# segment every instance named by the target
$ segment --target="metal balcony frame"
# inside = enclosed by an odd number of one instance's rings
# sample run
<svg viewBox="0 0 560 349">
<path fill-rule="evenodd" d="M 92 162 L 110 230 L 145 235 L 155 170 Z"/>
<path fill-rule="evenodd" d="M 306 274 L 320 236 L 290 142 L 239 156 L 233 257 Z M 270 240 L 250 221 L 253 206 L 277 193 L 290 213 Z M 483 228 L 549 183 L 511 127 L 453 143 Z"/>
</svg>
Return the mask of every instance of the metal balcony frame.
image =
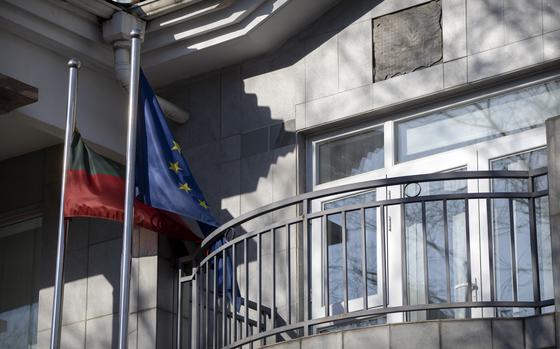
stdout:
<svg viewBox="0 0 560 349">
<path fill-rule="evenodd" d="M 450 172 L 382 179 L 351 184 L 303 194 L 268 205 L 242 215 L 221 226 L 205 239 L 192 259 L 194 267 L 191 276 L 179 276 L 179 295 L 183 283 L 190 283 L 192 287 L 192 299 L 188 300 L 193 306 L 191 325 L 193 348 L 205 347 L 220 348 L 234 348 L 258 342 L 263 343 L 266 339 L 280 334 L 298 331 L 304 336 L 311 335 L 318 325 L 395 313 L 442 309 L 499 308 L 534 308 L 537 314 L 541 308 L 554 305 L 554 299 L 540 301 L 536 243 L 535 199 L 548 195 L 548 190 L 534 191 L 534 178 L 548 175 L 547 168 L 529 171 L 492 171 Z M 408 304 L 404 296 L 402 306 L 388 306 L 387 253 L 384 242 L 388 233 L 382 214 L 380 220 L 382 265 L 378 267 L 382 273 L 383 303 L 381 307 L 369 308 L 367 302 L 367 287 L 363 287 L 363 310 L 348 311 L 348 286 L 347 273 L 344 279 L 344 312 L 332 316 L 326 309 L 326 317 L 311 318 L 309 231 L 310 221 L 336 214 L 342 214 L 342 224 L 343 271 L 347 270 L 346 212 L 359 210 L 361 219 L 361 243 L 365 245 L 364 209 L 376 208 L 384 212 L 386 207 L 397 205 L 404 209 L 405 204 L 422 203 L 423 222 L 425 226 L 425 203 L 431 201 L 443 201 L 444 211 L 448 200 L 461 200 L 465 201 L 466 219 L 468 221 L 468 200 L 486 200 L 488 210 L 488 222 L 491 301 L 473 301 L 469 294 L 467 302 L 450 302 L 448 289 L 448 303 Z M 515 199 L 528 199 L 529 208 L 533 286 L 534 301 L 518 301 L 514 290 L 514 301 L 499 301 L 495 299 L 492 253 L 491 203 L 492 199 L 508 199 L 509 205 L 510 222 L 513 214 L 511 205 Z M 390 186 L 453 180 L 474 180 L 479 179 L 526 179 L 528 191 L 518 192 L 492 192 L 449 194 L 408 197 L 376 201 L 313 212 L 309 211 L 312 200 L 339 194 L 357 192 Z M 301 234 L 303 253 L 303 274 L 301 288 L 303 295 L 301 321 L 292 322 L 291 277 L 288 277 L 287 307 L 288 311 L 287 323 L 277 327 L 276 318 L 276 288 L 275 235 L 278 228 L 285 228 L 284 232 L 290 232 L 290 226 L 297 226 L 296 234 Z M 217 293 L 217 274 L 209 270 L 229 253 L 236 262 L 236 246 L 242 243 L 244 254 L 243 261 L 237 268 L 242 268 L 248 276 L 247 243 L 249 239 L 256 239 L 257 247 L 258 289 L 257 295 L 248 295 L 257 302 L 249 301 L 243 315 L 235 311 L 235 319 L 228 334 L 226 321 L 233 319 L 233 314 L 225 308 L 226 282 Z M 300 215 L 232 238 L 213 251 L 209 249 L 215 242 L 225 237 L 226 233 L 253 219 L 284 208 L 296 206 Z M 262 304 L 262 270 L 272 273 L 272 309 Z M 272 265 L 268 268 L 262 268 L 262 235 L 266 233 L 271 233 Z M 184 300 L 178 299 L 178 319 L 177 344 L 180 348 L 181 311 Z M 362 283 L 366 286 L 365 259 L 365 248 L 362 248 L 361 262 L 363 275 Z M 231 276 L 234 294 L 238 294 L 237 270 Z M 287 261 L 287 275 L 290 275 L 291 255 L 288 237 Z M 467 240 L 467 255 L 470 256 L 469 227 L 467 222 L 465 229 Z M 249 308 L 259 314 L 257 321 L 249 317 Z M 233 296 L 231 309 L 237 309 L 239 300 Z M 470 263 L 468 271 L 468 284 L 472 285 Z M 272 322 L 272 329 L 266 330 L 267 318 Z M 221 334 L 218 333 L 217 321 L 222 321 Z M 424 244 L 427 237 L 423 228 Z M 211 320 L 213 333 L 209 333 Z M 249 286 L 246 276 L 245 289 Z M 400 258 L 406 258 L 403 250 Z M 403 285 L 407 281 L 403 273 Z M 516 267 L 513 260 L 512 271 Z M 512 250 L 512 259 L 516 256 Z M 515 278 L 512 282 L 515 290 Z M 226 336 L 232 341 L 225 341 Z"/>
</svg>

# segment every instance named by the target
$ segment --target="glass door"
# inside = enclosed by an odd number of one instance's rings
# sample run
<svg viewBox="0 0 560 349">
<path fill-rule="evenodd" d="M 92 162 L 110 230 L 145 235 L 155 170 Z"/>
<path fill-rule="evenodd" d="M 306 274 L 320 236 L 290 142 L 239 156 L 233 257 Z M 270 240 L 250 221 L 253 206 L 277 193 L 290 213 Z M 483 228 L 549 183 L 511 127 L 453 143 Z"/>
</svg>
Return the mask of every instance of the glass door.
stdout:
<svg viewBox="0 0 560 349">
<path fill-rule="evenodd" d="M 538 198 L 533 209 L 541 213 L 537 217 L 537 236 L 532 239 L 529 235 L 529 200 L 491 199 L 492 207 L 488 210 L 486 200 L 453 200 L 406 204 L 389 210 L 389 221 L 403 222 L 393 226 L 389 239 L 403 239 L 403 303 L 411 305 L 417 304 L 476 301 L 531 301 L 536 298 L 533 279 L 537 266 L 544 274 L 543 279 L 549 282 L 549 235 L 547 218 L 541 212 L 547 212 L 546 201 Z M 390 177 L 421 173 L 463 170 L 473 171 L 480 170 L 529 170 L 546 166 L 546 155 L 544 129 L 540 128 L 513 135 L 507 136 L 459 149 L 396 165 L 387 171 Z M 482 180 L 444 181 L 389 188 L 388 195 L 393 198 L 398 197 L 475 192 L 527 191 L 528 183 L 518 180 Z M 429 319 L 495 316 L 494 309 L 458 309 L 452 310 L 423 311 L 407 314 L 406 318 L 411 321 Z M 498 309 L 496 316 L 523 316 L 532 314 L 533 309 Z M 538 266 L 532 265 L 531 252 L 536 249 L 540 253 Z M 546 188 L 546 179 L 535 180 L 535 185 Z M 390 258 L 390 263 L 397 264 L 399 260 Z M 531 241 L 537 241 L 538 246 L 533 246 Z M 542 281 L 540 288 L 545 292 Z"/>
<path fill-rule="evenodd" d="M 550 236 L 546 200 L 541 198 L 534 201 L 536 237 L 527 236 L 528 202 L 491 200 L 492 207 L 488 208 L 486 199 L 435 200 L 385 206 L 384 213 L 375 207 L 361 211 L 355 208 L 340 212 L 347 206 L 388 199 L 444 194 L 454 194 L 514 190 L 519 183 L 481 180 L 451 180 L 390 186 L 316 200 L 310 205 L 313 212 L 333 210 L 331 214 L 311 222 L 312 313 L 314 318 L 341 313 L 347 306 L 349 311 L 363 309 L 365 289 L 368 307 L 381 306 L 385 297 L 389 306 L 504 300 L 550 299 Z M 446 129 L 424 134 L 415 128 L 403 129 L 402 124 L 413 122 L 423 126 L 417 119 L 401 122 L 386 121 L 384 125 L 321 138 L 310 146 L 311 176 L 310 187 L 316 190 L 363 181 L 450 171 L 524 170 L 544 166 L 546 140 L 544 127 L 536 127 L 494 137 L 482 138 L 476 142 L 463 142 L 461 147 L 442 147 L 441 152 L 431 151 L 419 152 L 418 144 L 427 147 L 432 143 L 421 135 L 438 135 L 440 142 L 453 142 L 458 130 L 448 133 Z M 497 316 L 494 309 L 460 309 L 388 314 L 383 321 L 394 322 L 413 320 Z M 505 309 L 497 311 L 500 316 L 527 315 L 526 310 Z M 367 257 L 365 285 L 360 256 L 363 250 Z M 532 282 L 537 269 L 542 274 L 537 291 Z M 536 250 L 539 254 L 537 263 L 524 257 Z M 382 251 L 386 251 L 385 274 L 381 268 Z M 366 242 L 359 239 L 362 231 L 366 233 Z M 501 221 L 502 217 L 510 217 L 513 212 L 513 220 Z M 348 305 L 344 304 L 345 291 L 348 295 Z M 544 185 L 540 179 L 534 185 Z M 345 261 L 347 273 L 342 272 Z M 343 288 L 346 281 L 349 289 Z"/>
<path fill-rule="evenodd" d="M 486 244 L 492 246 L 492 254 L 488 256 L 488 280 L 492 279 L 495 285 L 493 290 L 489 290 L 487 297 L 499 301 L 525 301 L 552 299 L 550 233 L 548 222 L 548 196 L 537 197 L 533 202 L 529 199 L 491 199 L 489 210 L 485 201 L 481 212 L 490 212 L 491 218 L 490 234 L 486 234 Z M 522 139 L 511 137 L 502 139 L 480 153 L 479 161 L 481 166 L 486 169 L 504 171 L 525 171 L 547 167 L 547 151 L 544 142 L 544 130 L 535 130 Z M 534 186 L 535 190 L 547 190 L 547 180 L 545 176 L 536 178 L 533 184 L 526 180 L 506 179 L 495 179 L 481 184 L 485 190 L 496 192 L 521 192 L 529 190 L 530 186 Z M 504 317 L 534 315 L 534 308 L 502 308 L 495 311 L 487 309 L 486 314 Z M 535 213 L 535 228 L 531 230 L 530 211 Z M 538 285 L 534 279 L 539 275 Z M 509 152 L 499 151 L 506 148 Z"/>
<path fill-rule="evenodd" d="M 388 233 L 389 255 L 389 283 L 390 287 L 389 304 L 394 305 L 402 304 L 409 305 L 436 303 L 465 302 L 475 297 L 478 289 L 476 284 L 480 279 L 479 272 L 473 272 L 473 260 L 479 260 L 471 255 L 473 243 L 472 239 L 478 235 L 476 214 L 478 210 L 477 202 L 472 200 L 439 200 L 395 205 L 388 207 L 388 220 L 390 228 Z M 477 171 L 477 153 L 475 147 L 467 147 L 421 159 L 409 161 L 394 166 L 388 171 L 389 177 L 409 176 L 437 172 L 464 171 Z M 435 195 L 474 192 L 478 190 L 477 180 L 449 180 L 432 182 L 415 182 L 388 188 L 389 198 L 419 197 Z M 392 315 L 395 321 L 412 321 L 441 318 L 463 318 L 472 316 L 467 309 L 423 311 Z"/>
<path fill-rule="evenodd" d="M 382 305 L 381 239 L 380 212 L 376 207 L 363 209 L 356 209 L 330 214 L 321 219 L 311 221 L 311 249 L 312 317 L 320 317 L 342 313 L 347 306 L 349 312 Z M 334 186 L 375 179 L 385 178 L 384 128 L 374 127 L 369 129 L 352 132 L 331 138 L 325 138 L 314 144 L 312 157 L 317 165 L 313 167 L 313 189 L 318 190 Z M 370 203 L 386 198 L 383 190 L 368 190 L 342 195 L 332 196 L 318 200 L 314 200 L 311 204 L 312 211 L 341 210 L 345 207 L 358 204 Z M 345 305 L 345 292 L 349 303 Z M 365 263 L 361 262 L 365 256 Z"/>
</svg>

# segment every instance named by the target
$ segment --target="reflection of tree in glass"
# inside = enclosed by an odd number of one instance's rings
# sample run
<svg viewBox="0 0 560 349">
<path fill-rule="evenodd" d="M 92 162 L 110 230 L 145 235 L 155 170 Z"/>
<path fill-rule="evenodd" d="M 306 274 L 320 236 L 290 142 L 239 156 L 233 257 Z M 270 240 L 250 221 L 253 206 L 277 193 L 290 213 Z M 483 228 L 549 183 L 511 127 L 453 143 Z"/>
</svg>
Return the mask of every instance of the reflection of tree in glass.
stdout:
<svg viewBox="0 0 560 349">
<path fill-rule="evenodd" d="M 542 85 L 531 87 L 485 100 L 465 107 L 455 108 L 440 114 L 446 118 L 451 119 L 458 124 L 457 127 L 465 126 L 488 129 L 487 137 L 498 136 L 504 136 L 516 130 L 524 130 L 542 124 L 546 118 L 560 113 L 560 83 L 556 82 L 550 82 Z M 476 114 L 476 110 L 484 115 L 482 119 L 474 117 L 457 117 L 464 114 L 464 109 L 469 113 Z"/>
<path fill-rule="evenodd" d="M 499 137 L 541 126 L 547 118 L 560 114 L 560 82 L 551 82 L 544 84 L 530 87 L 477 102 L 399 123 L 398 127 L 400 146 L 399 157 L 416 157 L 432 154 Z M 427 133 L 432 141 L 427 145 L 425 141 Z"/>
<path fill-rule="evenodd" d="M 344 286 L 342 232 L 342 214 L 334 214 L 327 217 L 327 231 L 328 275 L 329 281 L 328 290 L 330 303 L 335 304 L 343 302 L 344 292 Z M 363 246 L 361 240 L 362 229 L 360 211 L 356 210 L 346 212 L 347 271 L 348 285 L 348 296 L 349 300 L 361 298 L 363 294 L 362 253 Z M 368 294 L 377 294 L 377 286 L 376 231 L 376 209 L 366 209 L 364 218 L 366 225 L 366 278 Z M 338 208 L 355 204 L 373 202 L 376 198 L 375 190 L 335 200 L 324 204 L 325 209 Z"/>
<path fill-rule="evenodd" d="M 424 273 L 428 273 L 428 288 L 427 303 L 448 303 L 448 282 L 451 293 L 449 297 L 452 302 L 466 301 L 466 288 L 456 290 L 456 286 L 460 286 L 466 283 L 468 268 L 466 254 L 466 246 L 465 207 L 463 201 L 448 201 L 447 217 L 444 217 L 443 200 L 425 203 L 425 212 L 427 271 L 423 268 L 423 238 L 421 225 L 423 221 L 421 204 L 406 205 L 405 212 L 405 221 L 407 236 L 407 282 L 409 294 L 409 304 L 415 304 L 424 303 Z M 443 318 L 464 317 L 464 310 L 443 309 L 428 312 L 428 319 Z M 445 218 L 448 222 L 448 244 L 449 264 L 446 266 Z M 450 280 L 447 280 L 447 269 L 449 269 Z"/>
<path fill-rule="evenodd" d="M 514 286 L 519 301 L 534 301 L 533 286 L 533 273 L 530 228 L 529 203 L 528 199 L 515 199 L 511 201 L 511 210 L 509 200 L 503 199 L 492 200 L 493 246 L 495 285 L 496 299 L 501 300 L 513 300 Z M 533 151 L 522 153 L 491 161 L 492 170 L 528 170 L 540 168 L 547 166 L 547 158 L 546 149 L 539 149 Z M 493 179 L 492 184 L 492 192 L 526 192 L 529 188 L 527 180 L 517 179 Z M 510 309 L 503 309 L 500 314 L 506 316 L 511 316 L 515 312 Z M 517 268 L 513 271 L 512 254 Z M 541 180 L 540 184 L 536 182 L 537 189 L 541 185 L 546 182 Z M 516 285 L 513 285 L 513 272 L 516 277 Z M 537 227 L 541 224 L 537 215 L 536 220 Z M 516 311 L 524 314 L 525 310 L 516 310 Z M 510 225 L 513 220 L 513 227 Z"/>
</svg>

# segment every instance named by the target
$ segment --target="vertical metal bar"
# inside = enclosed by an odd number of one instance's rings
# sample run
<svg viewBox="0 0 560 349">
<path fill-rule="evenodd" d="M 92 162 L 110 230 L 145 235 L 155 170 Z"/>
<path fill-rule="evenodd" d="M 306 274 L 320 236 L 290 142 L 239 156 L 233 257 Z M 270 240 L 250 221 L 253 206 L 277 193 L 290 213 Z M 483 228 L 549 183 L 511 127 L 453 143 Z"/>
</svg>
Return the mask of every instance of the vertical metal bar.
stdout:
<svg viewBox="0 0 560 349">
<path fill-rule="evenodd" d="M 198 305 L 199 297 L 198 288 L 198 284 L 199 284 L 197 275 L 198 269 L 193 269 L 192 272 L 193 276 L 193 280 L 191 284 L 192 295 L 191 318 L 191 348 L 195 349 L 199 347 L 198 335 L 199 329 L 199 318 L 198 314 L 199 309 Z"/>
<path fill-rule="evenodd" d="M 272 265 L 272 297 L 271 320 L 273 330 L 276 326 L 276 259 L 275 236 L 275 229 L 271 229 L 271 233 Z"/>
<path fill-rule="evenodd" d="M 129 295 L 130 287 L 131 252 L 132 244 L 132 231 L 134 220 L 133 206 L 135 190 L 135 165 L 136 143 L 136 126 L 138 99 L 138 90 L 140 62 L 140 48 L 142 31 L 138 29 L 134 29 L 131 33 L 131 59 L 128 107 L 127 141 L 126 156 L 126 178 L 125 195 L 124 218 L 124 227 L 122 247 L 120 281 L 119 304 L 119 349 L 126 349 L 128 342 Z"/>
<path fill-rule="evenodd" d="M 236 258 L 236 245 L 235 242 L 232 246 L 232 262 L 233 266 L 232 275 L 232 287 L 233 291 L 232 300 L 232 326 L 233 342 L 237 342 L 237 321 L 236 317 L 237 313 L 237 281 Z"/>
<path fill-rule="evenodd" d="M 346 234 L 347 236 L 346 227 L 346 211 L 342 211 L 342 238 L 343 248 L 342 253 L 343 260 L 343 264 L 344 296 L 344 307 L 346 314 L 349 310 L 348 301 L 348 286 L 347 253 L 347 239 Z"/>
<path fill-rule="evenodd" d="M 425 295 L 425 303 L 428 304 L 429 302 L 429 284 L 428 273 L 427 240 L 426 217 L 425 201 L 422 201 L 421 205 L 422 215 L 422 224 L 423 246 L 424 271 Z"/>
<path fill-rule="evenodd" d="M 513 208 L 513 199 L 508 199 L 509 209 L 510 234 L 511 253 L 512 273 L 512 278 L 513 298 L 515 302 L 518 301 L 517 278 L 517 265 L 516 260 L 515 237 L 514 217 Z"/>
<path fill-rule="evenodd" d="M 363 297 L 363 310 L 368 309 L 368 303 L 367 280 L 367 265 L 366 236 L 365 215 L 365 211 L 362 207 L 359 212 L 360 213 L 361 235 L 361 243 L 362 247 L 361 254 L 362 269 Z"/>
<path fill-rule="evenodd" d="M 64 205 L 66 182 L 66 174 L 71 160 L 70 153 L 73 133 L 75 128 L 77 87 L 78 71 L 81 66 L 80 60 L 74 59 L 70 59 L 68 63 L 69 73 L 68 92 L 65 136 L 63 156 L 63 162 L 61 184 L 59 214 L 59 222 L 57 240 L 56 266 L 51 326 L 50 349 L 57 349 L 60 344 L 60 332 L 62 313 L 63 283 L 64 260 L 67 225 L 64 216 Z"/>
<path fill-rule="evenodd" d="M 198 270 L 198 274 L 197 278 L 198 280 L 197 285 L 198 289 L 197 318 L 197 324 L 198 329 L 197 334 L 197 340 L 198 348 L 202 348 L 203 344 L 203 340 L 202 336 L 204 323 L 203 322 L 203 290 L 202 269 L 201 265 Z"/>
<path fill-rule="evenodd" d="M 205 340 L 204 342 L 207 349 L 210 345 L 209 341 L 210 337 L 209 328 L 210 330 L 210 261 L 207 261 L 205 267 L 206 272 L 205 281 L 206 286 L 205 291 L 205 315 L 204 319 L 205 327 Z"/>
<path fill-rule="evenodd" d="M 227 289 L 226 287 L 229 277 L 227 274 L 227 257 L 226 259 L 227 250 L 225 247 L 222 251 L 222 332 L 221 336 L 222 340 L 221 341 L 223 347 L 227 344 L 226 340 L 227 336 L 227 316 L 226 312 L 227 294 L 226 295 Z M 234 296 L 232 293 L 232 297 Z"/>
<path fill-rule="evenodd" d="M 401 223 L 400 221 L 401 226 L 400 230 L 401 236 L 401 253 L 405 255 L 401 257 L 402 263 L 402 281 L 403 305 L 408 305 L 409 302 L 408 297 L 408 282 L 407 265 L 408 259 L 406 241 L 406 219 L 405 215 L 406 211 L 404 203 L 400 203 L 401 219 Z"/>
<path fill-rule="evenodd" d="M 329 317 L 330 313 L 330 304 L 329 265 L 328 240 L 329 233 L 328 230 L 328 219 L 326 215 L 321 216 L 322 251 L 322 264 L 323 294 L 324 301 L 325 307 L 325 316 Z"/>
<path fill-rule="evenodd" d="M 286 224 L 287 232 L 287 286 L 287 303 L 288 307 L 287 316 L 288 319 L 287 324 L 291 324 L 291 235 L 290 226 Z"/>
<path fill-rule="evenodd" d="M 492 202 L 490 198 L 486 198 L 487 212 L 487 217 L 488 239 L 489 265 L 490 279 L 490 300 L 493 301 L 495 300 L 495 289 L 494 266 L 493 241 L 493 227 L 492 206 Z"/>
<path fill-rule="evenodd" d="M 261 333 L 261 318 L 262 308 L 261 310 L 262 304 L 262 246 L 261 248 L 262 242 L 262 236 L 260 232 L 257 236 L 257 243 L 256 247 L 257 255 L 257 273 L 258 271 L 257 277 L 258 281 L 257 286 L 257 327 L 256 329 L 257 333 Z"/>
<path fill-rule="evenodd" d="M 382 290 L 383 306 L 384 308 L 388 306 L 388 288 L 387 265 L 387 253 L 386 238 L 385 215 L 385 206 L 381 205 L 379 208 L 380 212 L 380 219 L 381 231 L 380 229 L 381 237 L 381 247 L 382 271 L 381 269 L 382 277 Z M 379 279 L 377 279 L 378 284 L 377 288 L 379 291 Z M 377 271 L 377 275 L 379 275 L 379 271 Z M 378 258 L 375 255 L 374 258 Z M 405 277 L 404 273 L 402 277 Z"/>
<path fill-rule="evenodd" d="M 248 252 L 248 248 L 247 237 L 244 240 L 244 255 L 245 283 L 245 287 L 246 293 L 245 291 L 244 323 L 244 338 L 247 338 L 249 335 L 249 311 L 248 313 L 249 305 L 249 273 Z"/>
<path fill-rule="evenodd" d="M 304 337 L 309 336 L 309 327 L 308 323 L 310 312 L 309 310 L 310 306 L 309 302 L 310 298 L 310 288 L 309 257 L 309 238 L 308 234 L 309 222 L 307 217 L 308 213 L 308 199 L 304 199 L 303 202 L 303 270 L 303 308 L 303 327 Z"/>
<path fill-rule="evenodd" d="M 538 252 L 537 245 L 536 224 L 535 205 L 535 201 L 534 197 L 528 198 L 529 208 L 529 226 L 530 232 L 531 254 L 533 281 L 533 301 L 540 301 L 540 277 L 538 267 Z M 529 192 L 532 193 L 534 192 L 534 179 L 531 175 L 529 178 Z M 536 314 L 541 314 L 541 307 L 535 308 Z"/>
<path fill-rule="evenodd" d="M 467 281 L 468 285 L 467 294 L 467 301 L 472 303 L 472 285 L 471 264 L 471 260 L 470 237 L 470 227 L 469 222 L 470 218 L 469 207 L 469 203 L 468 199 L 465 199 L 465 228 L 466 240 L 467 274 Z"/>
<path fill-rule="evenodd" d="M 181 348 L 181 339 L 182 313 L 182 280 L 181 282 L 182 274 L 182 269 L 180 263 L 178 267 L 177 284 L 178 285 L 177 292 L 177 317 L 176 319 L 177 323 L 176 346 L 177 349 Z"/>
<path fill-rule="evenodd" d="M 442 205 L 443 203 L 444 234 L 445 254 L 445 262 L 446 282 L 447 298 L 447 302 L 450 303 L 451 301 L 451 284 L 450 272 L 449 249 L 449 230 L 447 216 L 447 200 L 443 200 Z"/>
<path fill-rule="evenodd" d="M 216 254 L 213 258 L 214 265 L 213 278 L 213 308 L 212 312 L 213 332 L 213 347 L 216 349 L 219 347 L 217 342 L 218 338 L 218 324 L 217 320 L 218 316 L 218 306 L 217 302 L 218 294 L 218 285 L 217 281 L 218 267 L 218 259 Z"/>
</svg>

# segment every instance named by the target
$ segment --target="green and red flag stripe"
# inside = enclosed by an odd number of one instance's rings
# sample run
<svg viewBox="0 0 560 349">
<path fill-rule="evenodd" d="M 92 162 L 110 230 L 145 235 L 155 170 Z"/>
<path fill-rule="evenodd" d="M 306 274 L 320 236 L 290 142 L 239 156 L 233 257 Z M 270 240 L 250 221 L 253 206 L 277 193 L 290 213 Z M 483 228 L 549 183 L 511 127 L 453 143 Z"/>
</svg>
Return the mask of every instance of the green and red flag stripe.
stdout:
<svg viewBox="0 0 560 349">
<path fill-rule="evenodd" d="M 71 161 L 67 173 L 66 192 L 64 202 L 64 214 L 66 218 L 77 217 L 88 217 L 108 219 L 122 222 L 124 218 L 125 176 L 124 166 L 102 156 L 94 151 L 84 142 L 79 133 L 75 132 L 73 137 L 71 153 Z M 199 237 L 195 235 L 182 219 L 176 214 L 151 207 L 136 199 L 134 205 L 134 220 L 135 224 L 150 230 L 183 240 L 200 241 Z"/>
</svg>

